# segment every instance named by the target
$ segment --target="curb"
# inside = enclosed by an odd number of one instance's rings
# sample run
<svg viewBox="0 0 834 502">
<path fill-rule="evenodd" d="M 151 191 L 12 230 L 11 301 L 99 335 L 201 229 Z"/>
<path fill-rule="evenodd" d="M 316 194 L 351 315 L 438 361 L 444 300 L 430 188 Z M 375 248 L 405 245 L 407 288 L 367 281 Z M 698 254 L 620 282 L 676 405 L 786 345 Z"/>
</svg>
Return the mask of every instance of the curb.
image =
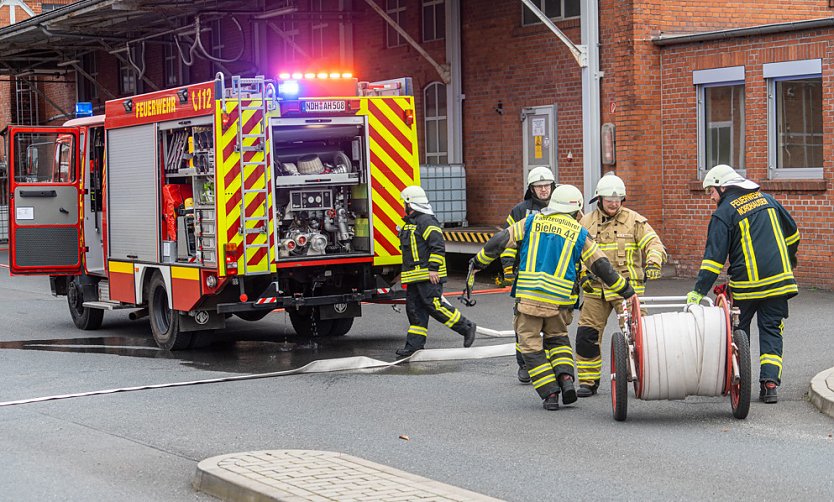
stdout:
<svg viewBox="0 0 834 502">
<path fill-rule="evenodd" d="M 267 501 L 356 500 L 401 501 L 428 498 L 437 501 L 499 501 L 494 498 L 429 479 L 360 458 L 338 452 L 307 450 L 266 450 L 220 455 L 199 462 L 192 484 L 193 488 L 226 501 Z"/>
<path fill-rule="evenodd" d="M 834 419 L 834 367 L 819 373 L 811 380 L 809 394 L 810 401 L 823 413 Z"/>
</svg>

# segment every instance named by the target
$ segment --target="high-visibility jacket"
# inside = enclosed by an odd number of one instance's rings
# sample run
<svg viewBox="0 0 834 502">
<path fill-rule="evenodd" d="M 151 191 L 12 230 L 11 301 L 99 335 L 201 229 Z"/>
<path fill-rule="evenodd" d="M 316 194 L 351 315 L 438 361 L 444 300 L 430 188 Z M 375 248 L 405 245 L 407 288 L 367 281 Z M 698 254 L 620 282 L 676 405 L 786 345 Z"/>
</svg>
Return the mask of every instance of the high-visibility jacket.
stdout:
<svg viewBox="0 0 834 502">
<path fill-rule="evenodd" d="M 584 216 L 580 222 L 587 229 L 618 273 L 628 278 L 637 295 L 645 293 L 644 267 L 649 264 L 661 265 L 668 259 L 664 245 L 645 217 L 630 209 L 622 207 L 615 215 L 610 217 L 598 208 Z M 619 298 L 616 292 L 604 286 L 601 281 L 592 281 L 594 288 L 593 292 L 585 292 L 588 297 L 603 298 L 615 300 Z"/>
<path fill-rule="evenodd" d="M 695 290 L 706 295 L 729 257 L 729 284 L 733 298 L 737 300 L 750 300 L 784 296 L 789 298 L 796 295 L 798 290 L 792 271 L 800 239 L 800 235 L 796 223 L 786 209 L 770 195 L 759 191 L 746 192 L 738 189 L 730 189 L 724 194 L 710 220 L 704 256 L 696 281 Z"/>
<path fill-rule="evenodd" d="M 531 195 L 529 188 L 524 200 L 512 208 L 505 222 L 504 228 L 508 227 L 532 214 L 540 213 L 545 206 L 549 203 L 541 200 Z M 518 250 L 515 248 L 507 248 L 501 254 L 501 265 L 505 272 L 515 269 Z"/>
<path fill-rule="evenodd" d="M 511 293 L 520 303 L 537 304 L 553 307 L 574 305 L 578 297 L 577 276 L 580 262 L 585 264 L 596 275 L 617 292 L 625 292 L 629 287 L 624 278 L 618 275 L 585 228 L 568 214 L 550 213 L 543 213 L 531 215 L 494 235 L 474 258 L 477 268 L 485 268 L 507 247 L 519 248 L 519 271 Z"/>
<path fill-rule="evenodd" d="M 401 280 L 402 284 L 429 280 L 429 271 L 437 271 L 443 283 L 447 275 L 445 255 L 445 242 L 439 222 L 434 215 L 414 211 L 404 217 L 404 224 L 399 233 L 401 251 L 403 260 Z"/>
</svg>

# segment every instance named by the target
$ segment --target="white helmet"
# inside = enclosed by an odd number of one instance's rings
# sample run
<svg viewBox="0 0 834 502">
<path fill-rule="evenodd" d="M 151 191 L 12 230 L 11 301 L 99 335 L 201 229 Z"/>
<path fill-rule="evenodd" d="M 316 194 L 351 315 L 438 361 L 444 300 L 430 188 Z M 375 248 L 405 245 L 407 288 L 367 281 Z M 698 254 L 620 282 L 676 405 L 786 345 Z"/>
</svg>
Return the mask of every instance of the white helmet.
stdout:
<svg viewBox="0 0 834 502">
<path fill-rule="evenodd" d="M 527 183 L 528 187 L 535 183 L 544 182 L 555 183 L 555 177 L 553 173 L 548 166 L 539 166 L 529 171 L 527 179 Z"/>
<path fill-rule="evenodd" d="M 548 207 L 552 212 L 570 214 L 582 209 L 584 202 L 582 193 L 579 189 L 572 185 L 567 185 L 563 184 L 556 187 L 553 191 Z"/>
<path fill-rule="evenodd" d="M 715 166 L 706 173 L 703 182 L 704 189 L 711 187 L 722 187 L 735 186 L 747 189 L 758 189 L 759 185 L 752 181 L 748 180 L 736 172 L 731 166 L 724 164 L 720 164 Z"/>
<path fill-rule="evenodd" d="M 411 203 L 428 204 L 429 200 L 425 192 L 422 187 L 414 185 L 403 188 L 401 193 L 401 197 L 404 202 L 411 204 Z"/>
<path fill-rule="evenodd" d="M 626 196 L 626 188 L 622 179 L 611 172 L 601 177 L 598 183 L 593 197 L 590 202 L 593 203 L 597 201 L 600 197 L 622 197 L 624 200 Z"/>
</svg>

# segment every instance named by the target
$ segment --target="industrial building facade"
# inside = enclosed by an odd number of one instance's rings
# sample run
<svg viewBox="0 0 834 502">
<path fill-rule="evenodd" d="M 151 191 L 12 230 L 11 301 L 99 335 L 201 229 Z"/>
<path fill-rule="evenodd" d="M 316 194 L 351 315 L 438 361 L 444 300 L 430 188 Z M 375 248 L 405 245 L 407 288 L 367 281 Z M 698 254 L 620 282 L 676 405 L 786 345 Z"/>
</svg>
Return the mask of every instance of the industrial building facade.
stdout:
<svg viewBox="0 0 834 502">
<path fill-rule="evenodd" d="M 362 80 L 375 81 L 410 76 L 417 105 L 422 164 L 462 163 L 466 169 L 468 225 L 499 226 L 523 194 L 525 169 L 534 164 L 550 165 L 560 182 L 583 186 L 582 84 L 579 65 L 564 44 L 519 1 L 455 0 L 308 0 L 273 2 L 190 2 L 169 7 L 132 5 L 133 12 L 114 0 L 86 0 L 40 14 L 39 4 L 27 3 L 38 17 L 29 19 L 18 9 L 15 23 L 0 29 L 0 58 L 7 62 L 0 79 L 0 129 L 11 123 L 59 124 L 73 115 L 75 101 L 90 101 L 100 112 L 106 99 L 212 79 L 216 73 L 274 76 L 283 71 L 351 71 Z M 834 102 L 830 93 L 833 29 L 829 0 L 796 0 L 787 8 L 779 1 L 599 0 L 600 114 L 604 135 L 602 172 L 615 171 L 628 185 L 628 205 L 646 216 L 661 235 L 679 275 L 693 277 L 700 263 L 711 206 L 698 181 L 705 169 L 720 161 L 736 166 L 784 203 L 798 221 L 802 239 L 797 277 L 802 285 L 834 289 L 834 279 L 818 266 L 833 254 L 826 234 L 832 227 L 829 181 L 833 166 L 830 136 L 834 131 Z M 579 45 L 583 0 L 533 0 L 567 37 Z M 37 105 L 36 114 L 19 97 L 27 85 L 36 87 L 29 96 Z M 50 42 L 61 50 L 47 50 Z"/>
</svg>

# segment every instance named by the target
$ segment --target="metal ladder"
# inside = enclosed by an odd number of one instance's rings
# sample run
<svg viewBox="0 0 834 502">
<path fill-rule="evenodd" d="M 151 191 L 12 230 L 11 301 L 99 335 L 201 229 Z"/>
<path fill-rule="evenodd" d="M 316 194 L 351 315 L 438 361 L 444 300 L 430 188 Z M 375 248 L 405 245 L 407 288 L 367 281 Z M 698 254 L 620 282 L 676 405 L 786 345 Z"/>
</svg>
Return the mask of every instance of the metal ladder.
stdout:
<svg viewBox="0 0 834 502">
<path fill-rule="evenodd" d="M 238 76 L 232 76 L 230 93 L 239 101 L 240 116 L 237 131 L 237 139 L 236 150 L 240 155 L 241 168 L 240 173 L 241 193 L 240 224 L 240 232 L 243 236 L 244 274 L 249 274 L 248 260 L 250 255 L 260 249 L 266 249 L 266 257 L 267 263 L 271 263 L 269 236 L 269 186 L 271 179 L 266 153 L 267 131 L 267 115 L 266 82 L 263 76 L 257 76 L 253 78 L 242 78 Z M 261 110 L 262 114 L 262 119 L 259 133 L 243 133 L 243 111 Z M 263 166 L 263 188 L 247 189 L 245 185 L 247 167 Z M 262 195 L 263 216 L 246 217 L 247 195 Z M 267 235 L 266 243 L 247 243 L 247 234 L 260 234 Z M 244 155 L 248 152 L 261 152 L 261 155 L 254 155 L 261 160 L 244 161 Z M 243 106 L 243 99 L 252 100 L 260 100 L 260 106 Z M 263 222 L 261 228 L 247 228 L 247 223 L 256 223 Z M 244 146 L 244 140 L 254 140 L 255 144 L 251 146 Z M 269 273 L 269 265 L 266 269 L 257 273 Z"/>
</svg>

